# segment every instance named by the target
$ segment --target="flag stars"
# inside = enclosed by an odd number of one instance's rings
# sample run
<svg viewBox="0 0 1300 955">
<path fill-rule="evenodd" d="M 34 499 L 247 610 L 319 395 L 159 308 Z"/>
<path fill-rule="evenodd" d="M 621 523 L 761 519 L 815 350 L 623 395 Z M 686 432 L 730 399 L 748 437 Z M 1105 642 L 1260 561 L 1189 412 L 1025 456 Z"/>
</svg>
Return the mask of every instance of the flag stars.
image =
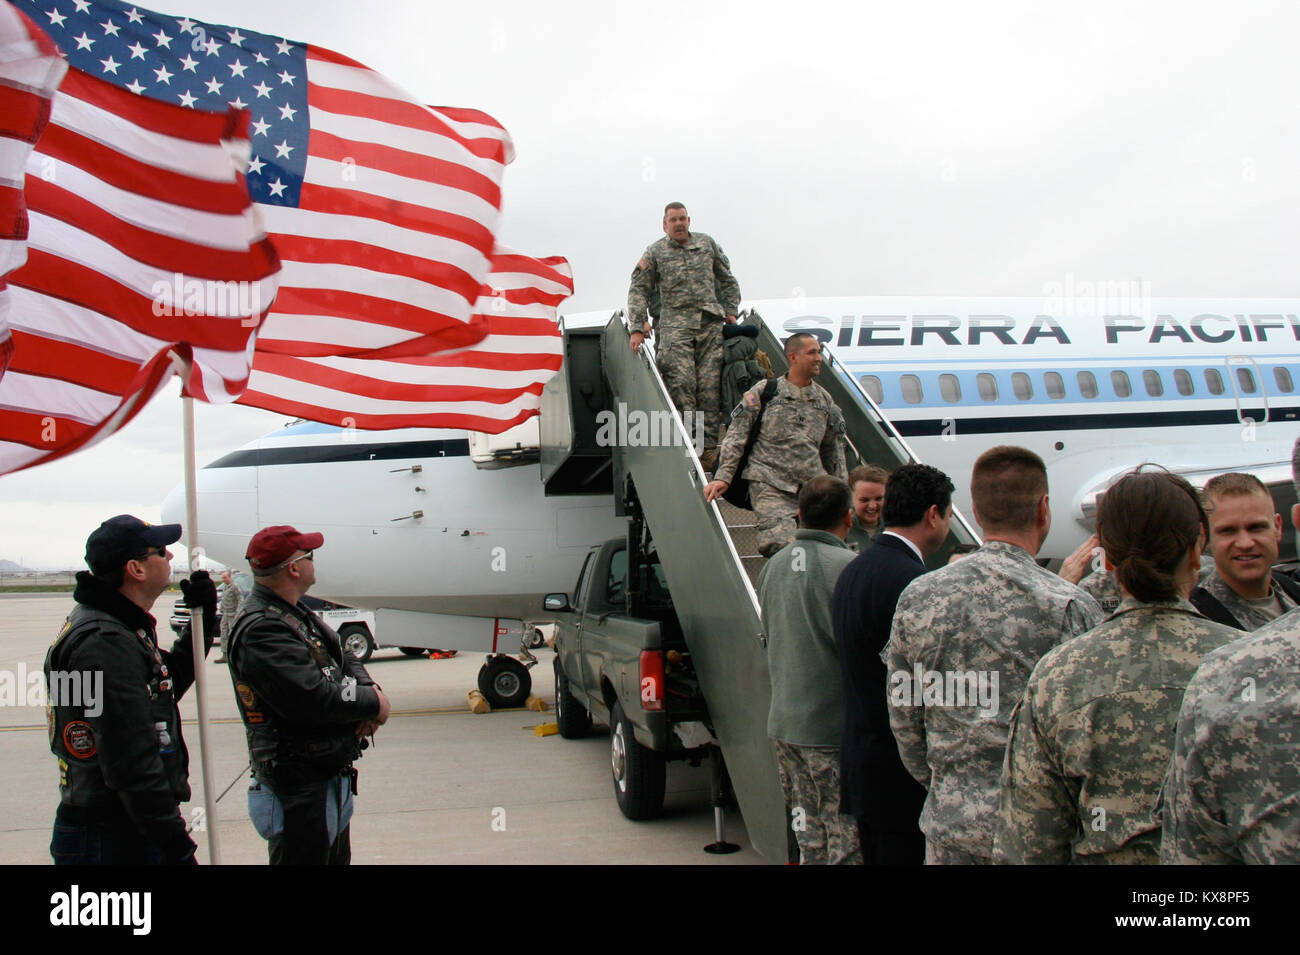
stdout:
<svg viewBox="0 0 1300 955">
<path fill-rule="evenodd" d="M 178 25 L 180 32 L 185 33 L 192 33 L 195 25 L 195 22 L 186 17 L 176 21 Z"/>
<path fill-rule="evenodd" d="M 183 106 L 192 108 L 197 99 L 188 90 L 184 93 L 179 95 L 180 104 Z"/>
<path fill-rule="evenodd" d="M 207 55 L 212 56 L 217 54 L 222 44 L 218 43 L 214 38 L 209 37 L 206 43 L 202 44 Z"/>
<path fill-rule="evenodd" d="M 256 52 L 254 53 L 257 63 L 260 65 L 265 65 L 269 64 L 269 59 L 260 52 Z"/>
<path fill-rule="evenodd" d="M 102 24 L 100 24 L 103 29 L 106 36 L 108 35 L 117 36 L 120 29 L 121 28 L 109 19 Z"/>
<path fill-rule="evenodd" d="M 59 13 L 56 7 L 47 12 L 51 25 L 62 27 L 67 17 Z"/>
<path fill-rule="evenodd" d="M 133 9 L 126 14 L 130 23 L 143 23 L 143 18 L 136 8 L 132 8 Z"/>
<path fill-rule="evenodd" d="M 153 37 L 156 42 L 156 47 L 160 48 L 165 47 L 170 50 L 170 43 L 173 38 L 160 29 Z"/>
<path fill-rule="evenodd" d="M 268 98 L 272 88 L 263 82 L 260 82 L 253 87 L 259 98 Z"/>
<path fill-rule="evenodd" d="M 282 84 L 292 85 L 295 75 L 289 74 L 286 70 L 281 72 L 278 76 Z"/>
<path fill-rule="evenodd" d="M 277 52 L 282 55 L 289 55 L 291 50 L 291 44 L 286 39 L 282 39 L 276 44 Z"/>
<path fill-rule="evenodd" d="M 273 183 L 268 184 L 272 197 L 283 197 L 283 193 L 287 185 L 283 183 L 278 176 L 277 180 Z"/>
<path fill-rule="evenodd" d="M 187 53 L 185 57 L 179 61 L 185 71 L 193 72 L 197 72 L 198 61 L 194 59 Z"/>
<path fill-rule="evenodd" d="M 228 33 L 229 43 L 236 46 L 241 46 L 245 38 L 236 28 L 234 31 Z"/>
<path fill-rule="evenodd" d="M 141 95 L 145 91 L 146 87 L 143 85 L 137 79 L 126 85 L 126 88 L 137 95 Z"/>
<path fill-rule="evenodd" d="M 275 146 L 276 152 L 276 158 L 290 158 L 290 154 L 295 147 L 288 145 L 286 140 L 281 140 L 283 141 Z"/>
<path fill-rule="evenodd" d="M 219 95 L 223 86 L 223 84 L 214 77 L 213 77 L 205 84 L 207 89 L 210 93 Z"/>
<path fill-rule="evenodd" d="M 111 54 L 108 58 L 100 61 L 103 67 L 103 72 L 116 74 L 118 69 L 121 64 L 114 60 Z"/>
<path fill-rule="evenodd" d="M 255 154 L 250 160 L 248 168 L 248 172 L 256 174 L 260 174 L 265 165 L 265 161 L 260 160 Z"/>
<path fill-rule="evenodd" d="M 246 70 L 248 67 L 239 60 L 238 59 L 228 65 L 232 75 L 232 78 L 236 76 L 243 78 Z"/>
<path fill-rule="evenodd" d="M 266 135 L 266 132 L 269 128 L 270 124 L 265 122 L 260 116 L 252 125 L 253 133 L 255 135 Z"/>
<path fill-rule="evenodd" d="M 245 109 L 248 104 L 241 99 L 243 98 L 236 97 L 234 101 L 229 101 L 230 106 L 236 109 Z"/>
<path fill-rule="evenodd" d="M 88 37 L 86 33 L 83 31 L 82 36 L 74 38 L 77 44 L 77 49 L 80 50 L 84 49 L 88 51 L 92 49 L 93 45 L 96 41 Z"/>
<path fill-rule="evenodd" d="M 164 66 L 155 70 L 154 70 L 157 82 L 170 85 L 170 78 L 174 75 Z"/>
<path fill-rule="evenodd" d="M 131 51 L 131 58 L 145 60 L 147 49 L 137 42 L 136 42 L 127 48 Z"/>
<path fill-rule="evenodd" d="M 297 110 L 293 109 L 287 102 L 279 108 L 280 110 L 281 118 L 292 122 Z"/>
<path fill-rule="evenodd" d="M 91 12 L 89 0 L 74 0 L 74 4 L 76 7 L 78 13 L 85 13 L 89 14 Z"/>
</svg>

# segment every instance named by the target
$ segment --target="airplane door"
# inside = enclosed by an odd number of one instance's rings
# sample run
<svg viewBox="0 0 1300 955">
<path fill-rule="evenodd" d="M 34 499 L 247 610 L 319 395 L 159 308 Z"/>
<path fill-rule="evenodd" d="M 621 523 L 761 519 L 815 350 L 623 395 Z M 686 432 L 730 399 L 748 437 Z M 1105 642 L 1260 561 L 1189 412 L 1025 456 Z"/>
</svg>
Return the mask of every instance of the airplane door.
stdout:
<svg viewBox="0 0 1300 955">
<path fill-rule="evenodd" d="M 1245 425 L 1249 419 L 1256 426 L 1261 426 L 1269 421 L 1269 411 L 1267 391 L 1264 377 L 1254 359 L 1247 356 L 1228 356 L 1225 360 L 1225 372 L 1232 386 L 1238 417 L 1241 424 Z"/>
</svg>

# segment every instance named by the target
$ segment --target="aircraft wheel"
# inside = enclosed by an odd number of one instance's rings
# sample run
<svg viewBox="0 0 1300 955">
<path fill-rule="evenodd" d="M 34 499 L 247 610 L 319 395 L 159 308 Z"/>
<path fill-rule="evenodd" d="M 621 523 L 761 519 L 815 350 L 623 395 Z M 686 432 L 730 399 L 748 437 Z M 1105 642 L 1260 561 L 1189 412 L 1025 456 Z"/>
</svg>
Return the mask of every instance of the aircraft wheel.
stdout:
<svg viewBox="0 0 1300 955">
<path fill-rule="evenodd" d="M 506 655 L 498 655 L 489 659 L 479 671 L 477 682 L 480 691 L 491 707 L 510 708 L 523 706 L 531 691 L 531 677 L 526 667 L 516 659 Z"/>
<path fill-rule="evenodd" d="M 569 689 L 569 680 L 562 670 L 558 656 L 554 662 L 556 697 L 556 717 L 559 733 L 564 739 L 574 739 L 584 737 L 591 728 L 592 721 L 589 713 L 572 695 Z"/>
<path fill-rule="evenodd" d="M 363 624 L 354 623 L 343 626 L 339 632 L 343 648 L 360 662 L 364 663 L 369 660 L 374 651 L 375 647 L 367 627 Z"/>
<path fill-rule="evenodd" d="M 632 724 L 625 715 L 620 703 L 616 701 L 611 714 L 611 764 L 616 798 L 621 811 L 629 820 L 647 820 L 659 816 L 662 812 L 666 781 L 666 762 L 663 755 L 647 748 L 636 741 Z"/>
</svg>

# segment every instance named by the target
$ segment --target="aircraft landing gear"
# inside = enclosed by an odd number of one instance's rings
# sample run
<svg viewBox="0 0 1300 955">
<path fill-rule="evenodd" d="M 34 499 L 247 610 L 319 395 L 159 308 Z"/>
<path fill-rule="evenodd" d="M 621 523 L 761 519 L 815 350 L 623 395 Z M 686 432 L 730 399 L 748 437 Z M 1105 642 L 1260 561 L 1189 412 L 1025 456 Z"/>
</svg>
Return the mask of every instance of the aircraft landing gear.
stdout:
<svg viewBox="0 0 1300 955">
<path fill-rule="evenodd" d="M 477 680 L 478 688 L 489 704 L 495 708 L 513 708 L 523 706 L 531 692 L 531 677 L 528 669 L 538 661 L 525 651 L 530 661 L 528 665 L 504 653 L 490 656 L 479 672 Z"/>
</svg>

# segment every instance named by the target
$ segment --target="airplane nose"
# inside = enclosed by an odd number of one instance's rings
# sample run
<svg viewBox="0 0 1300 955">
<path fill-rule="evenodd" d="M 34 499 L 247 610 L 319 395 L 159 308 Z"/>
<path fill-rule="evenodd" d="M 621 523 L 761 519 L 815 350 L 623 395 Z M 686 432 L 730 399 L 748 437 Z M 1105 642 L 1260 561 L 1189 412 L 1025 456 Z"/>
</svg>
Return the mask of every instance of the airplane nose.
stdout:
<svg viewBox="0 0 1300 955">
<path fill-rule="evenodd" d="M 243 569 L 248 541 L 259 528 L 257 499 L 257 467 L 205 467 L 199 469 L 196 477 L 198 541 L 203 556 L 228 566 Z M 186 512 L 185 488 L 183 482 L 172 489 L 162 504 L 162 522 L 181 524 L 185 532 L 182 541 L 187 548 L 194 545 Z"/>
</svg>

